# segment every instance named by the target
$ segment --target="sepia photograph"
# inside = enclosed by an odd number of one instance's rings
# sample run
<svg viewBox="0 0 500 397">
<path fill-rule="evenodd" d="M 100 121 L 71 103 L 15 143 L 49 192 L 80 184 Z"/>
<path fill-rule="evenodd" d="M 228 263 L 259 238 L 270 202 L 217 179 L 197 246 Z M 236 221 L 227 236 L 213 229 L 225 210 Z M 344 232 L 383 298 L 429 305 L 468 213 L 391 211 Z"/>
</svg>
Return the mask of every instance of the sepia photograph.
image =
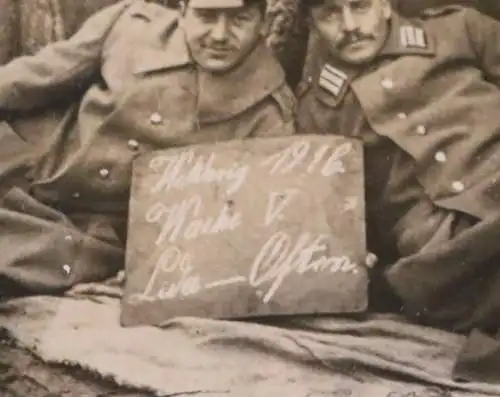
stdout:
<svg viewBox="0 0 500 397">
<path fill-rule="evenodd" d="M 500 397 L 500 2 L 493 0 L 0 0 L 0 397 Z"/>
</svg>

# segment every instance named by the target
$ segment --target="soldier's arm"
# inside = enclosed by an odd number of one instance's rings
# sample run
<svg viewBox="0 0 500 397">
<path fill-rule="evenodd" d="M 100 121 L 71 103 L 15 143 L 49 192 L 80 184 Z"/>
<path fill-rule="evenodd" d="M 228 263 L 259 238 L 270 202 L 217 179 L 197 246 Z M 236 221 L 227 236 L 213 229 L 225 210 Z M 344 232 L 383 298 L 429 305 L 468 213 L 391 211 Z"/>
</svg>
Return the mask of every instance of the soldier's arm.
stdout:
<svg viewBox="0 0 500 397">
<path fill-rule="evenodd" d="M 64 98 L 67 94 L 82 90 L 100 70 L 101 55 L 104 42 L 115 21 L 128 6 L 131 1 L 122 1 L 99 12 L 89 18 L 75 35 L 68 39 L 50 44 L 33 55 L 16 58 L 6 65 L 0 67 L 0 111 L 19 111 L 37 109 Z"/>
<path fill-rule="evenodd" d="M 471 44 L 477 54 L 480 65 L 487 79 L 500 87 L 500 22 L 473 9 L 469 9 L 465 11 L 465 18 L 467 33 Z"/>
</svg>

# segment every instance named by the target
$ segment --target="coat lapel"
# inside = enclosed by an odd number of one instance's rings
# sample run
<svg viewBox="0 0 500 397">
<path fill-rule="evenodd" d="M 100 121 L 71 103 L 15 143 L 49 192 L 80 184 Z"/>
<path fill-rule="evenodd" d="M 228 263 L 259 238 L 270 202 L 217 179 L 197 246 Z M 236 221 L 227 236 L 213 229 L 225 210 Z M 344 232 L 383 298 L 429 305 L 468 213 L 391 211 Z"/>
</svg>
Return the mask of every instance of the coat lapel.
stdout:
<svg viewBox="0 0 500 397">
<path fill-rule="evenodd" d="M 134 74 L 144 74 L 174 68 L 192 63 L 183 33 L 178 26 L 178 20 L 179 16 L 177 12 L 166 8 L 156 4 L 145 3 L 141 3 L 139 7 L 134 11 L 133 16 L 143 18 L 148 22 L 148 28 L 149 32 L 144 33 L 144 42 L 138 52 L 134 62 Z"/>
</svg>

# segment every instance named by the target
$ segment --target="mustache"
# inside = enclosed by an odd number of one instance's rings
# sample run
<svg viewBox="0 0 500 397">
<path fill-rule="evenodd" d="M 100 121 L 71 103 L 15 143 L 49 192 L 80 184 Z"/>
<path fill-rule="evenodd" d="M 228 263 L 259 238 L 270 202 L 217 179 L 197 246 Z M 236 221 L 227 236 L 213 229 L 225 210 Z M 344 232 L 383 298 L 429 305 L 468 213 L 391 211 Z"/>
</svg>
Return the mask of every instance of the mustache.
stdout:
<svg viewBox="0 0 500 397">
<path fill-rule="evenodd" d="M 366 33 L 359 31 L 353 31 L 355 32 L 351 32 L 345 33 L 341 40 L 339 41 L 338 46 L 341 48 L 355 43 L 359 41 L 366 40 L 370 40 L 375 38 L 376 37 L 372 34 Z"/>
<path fill-rule="evenodd" d="M 234 45 L 232 45 L 224 40 L 218 41 L 208 40 L 210 41 L 205 41 L 201 43 L 201 46 L 205 49 L 216 51 L 224 52 L 228 52 L 233 51 L 236 49 Z"/>
</svg>

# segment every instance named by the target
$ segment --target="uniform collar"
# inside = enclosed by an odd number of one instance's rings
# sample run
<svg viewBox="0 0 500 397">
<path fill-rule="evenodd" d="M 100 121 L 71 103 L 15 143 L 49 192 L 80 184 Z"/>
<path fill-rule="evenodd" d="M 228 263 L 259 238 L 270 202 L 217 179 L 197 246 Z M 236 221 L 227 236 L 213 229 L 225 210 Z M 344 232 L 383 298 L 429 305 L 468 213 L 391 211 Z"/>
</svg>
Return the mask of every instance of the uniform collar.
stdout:
<svg viewBox="0 0 500 397">
<path fill-rule="evenodd" d="M 356 68 L 338 61 L 329 55 L 329 51 L 323 41 L 319 40 L 312 56 L 313 62 L 312 72 L 307 83 L 311 85 L 316 96 L 319 100 L 328 106 L 335 107 L 342 101 L 352 81 L 359 72 Z"/>
<path fill-rule="evenodd" d="M 143 74 L 186 65 L 193 63 L 188 50 L 183 33 L 178 27 L 178 21 L 179 15 L 177 11 L 165 7 L 154 3 L 135 2 L 131 11 L 132 18 L 140 18 L 144 20 L 149 27 L 151 34 L 144 34 L 144 39 L 147 40 L 138 50 L 138 54 L 134 59 L 134 73 L 139 74 Z"/>
<path fill-rule="evenodd" d="M 398 13 L 393 13 L 390 22 L 390 31 L 386 42 L 375 60 L 368 65 L 360 67 L 345 64 L 328 55 L 328 51 L 321 42 L 318 45 L 316 56 L 313 56 L 316 60 L 311 77 L 311 82 L 315 89 L 316 94 L 319 100 L 332 107 L 336 106 L 341 102 L 349 88 L 350 83 L 359 75 L 365 72 L 378 62 L 386 58 L 397 56 L 411 55 L 432 56 L 435 54 L 433 39 L 422 23 L 418 20 L 412 20 L 401 17 Z"/>
<path fill-rule="evenodd" d="M 272 52 L 262 40 L 243 62 L 237 67 L 228 73 L 219 76 L 198 70 L 198 118 L 200 122 L 214 122 L 229 119 L 254 105 L 269 95 L 285 83 L 284 73 L 279 63 Z M 178 13 L 155 4 L 149 3 L 142 3 L 137 6 L 132 15 L 137 18 L 143 18 L 149 23 L 152 34 L 144 34 L 146 41 L 135 58 L 134 73 L 139 74 L 145 74 L 190 65 L 195 65 L 190 55 L 183 32 L 178 26 Z"/>
<path fill-rule="evenodd" d="M 391 18 L 391 26 L 389 35 L 387 40 L 378 57 L 396 55 L 413 55 L 431 56 L 435 54 L 435 44 L 432 37 L 421 20 L 415 19 L 407 19 L 394 12 Z"/>
</svg>

